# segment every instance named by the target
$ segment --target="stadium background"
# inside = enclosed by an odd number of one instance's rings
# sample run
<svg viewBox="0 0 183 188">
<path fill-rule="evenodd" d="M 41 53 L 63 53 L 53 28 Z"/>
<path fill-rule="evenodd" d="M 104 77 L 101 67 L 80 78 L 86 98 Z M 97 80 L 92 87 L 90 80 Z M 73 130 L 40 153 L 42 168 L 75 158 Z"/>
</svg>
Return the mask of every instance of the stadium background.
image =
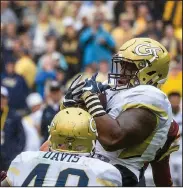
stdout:
<svg viewBox="0 0 183 188">
<path fill-rule="evenodd" d="M 38 149 L 42 142 L 48 138 L 47 127 L 54 115 L 59 109 L 58 103 L 62 98 L 72 78 L 81 71 L 84 76 L 82 78 L 90 77 L 94 72 L 99 71 L 98 81 L 103 81 L 107 79 L 107 74 L 110 69 L 110 61 L 112 56 L 124 42 L 134 37 L 149 37 L 157 40 L 165 46 L 170 53 L 171 58 L 170 69 L 167 82 L 160 88 L 168 95 L 173 93 L 172 106 L 178 109 L 174 115 L 175 120 L 177 120 L 182 131 L 182 111 L 181 107 L 182 85 L 182 1 L 168 1 L 162 0 L 160 1 L 57 1 L 1 1 L 1 84 L 7 88 L 8 92 L 8 108 L 16 111 L 19 116 L 20 123 L 13 127 L 7 127 L 4 119 L 8 118 L 13 121 L 15 116 L 6 117 L 2 108 L 1 110 L 1 135 L 10 134 L 11 129 L 22 130 L 20 127 L 24 127 L 22 132 L 15 132 L 8 138 L 1 142 L 1 149 L 2 155 L 6 156 L 12 153 L 15 155 L 24 150 L 34 150 Z M 180 151 L 175 153 L 171 159 L 171 168 L 174 185 L 182 185 L 181 181 L 182 157 L 182 146 Z M 11 145 L 12 139 L 18 135 L 22 138 L 17 141 L 17 146 L 7 149 L 4 145 Z M 147 185 L 153 185 L 151 170 L 149 168 L 146 173 Z M 6 168 L 12 158 L 8 158 L 4 168 Z M 180 108 L 176 107 L 178 102 Z M 1 161 L 1 164 L 6 162 Z"/>
</svg>

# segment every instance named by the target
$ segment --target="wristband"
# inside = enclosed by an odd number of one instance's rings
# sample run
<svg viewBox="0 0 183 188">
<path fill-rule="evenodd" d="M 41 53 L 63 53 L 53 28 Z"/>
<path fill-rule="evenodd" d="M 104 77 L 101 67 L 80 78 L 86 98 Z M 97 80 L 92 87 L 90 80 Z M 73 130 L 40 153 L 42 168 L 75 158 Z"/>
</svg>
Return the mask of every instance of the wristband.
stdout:
<svg viewBox="0 0 183 188">
<path fill-rule="evenodd" d="M 82 97 L 84 101 L 88 111 L 93 117 L 97 117 L 105 115 L 106 113 L 102 106 L 98 97 L 97 94 L 93 94 L 89 91 L 85 92 L 82 96 Z"/>
</svg>

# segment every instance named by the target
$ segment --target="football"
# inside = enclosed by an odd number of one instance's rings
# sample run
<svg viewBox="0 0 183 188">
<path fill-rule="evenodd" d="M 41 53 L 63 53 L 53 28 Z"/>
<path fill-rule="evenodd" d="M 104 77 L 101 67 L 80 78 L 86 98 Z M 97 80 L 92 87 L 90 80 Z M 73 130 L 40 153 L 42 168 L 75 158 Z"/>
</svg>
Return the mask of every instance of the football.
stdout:
<svg viewBox="0 0 183 188">
<path fill-rule="evenodd" d="M 105 111 L 107 104 L 106 94 L 105 93 L 101 93 L 100 95 L 99 93 L 99 99 Z"/>
</svg>

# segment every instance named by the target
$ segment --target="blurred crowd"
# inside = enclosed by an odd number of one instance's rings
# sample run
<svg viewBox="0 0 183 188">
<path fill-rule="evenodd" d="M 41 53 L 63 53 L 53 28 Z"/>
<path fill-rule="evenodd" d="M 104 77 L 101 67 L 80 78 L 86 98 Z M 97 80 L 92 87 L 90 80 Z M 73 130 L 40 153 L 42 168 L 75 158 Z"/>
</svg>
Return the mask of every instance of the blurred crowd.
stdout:
<svg viewBox="0 0 183 188">
<path fill-rule="evenodd" d="M 38 150 L 40 146 L 48 137 L 48 126 L 54 116 L 59 110 L 59 104 L 72 79 L 78 74 L 82 72 L 84 79 L 91 76 L 94 72 L 99 71 L 98 81 L 103 81 L 107 80 L 107 75 L 110 70 L 112 55 L 116 53 L 122 44 L 128 40 L 135 37 L 148 37 L 157 40 L 165 46 L 171 55 L 170 70 L 166 83 L 161 88 L 169 97 L 173 110 L 175 120 L 176 120 L 182 128 L 182 111 L 181 107 L 182 93 L 182 1 L 124 1 L 1 1 L 1 85 L 1 119 L 1 148 L 3 164 L 1 168 L 6 169 L 13 158 L 22 151 L 31 150 Z"/>
</svg>

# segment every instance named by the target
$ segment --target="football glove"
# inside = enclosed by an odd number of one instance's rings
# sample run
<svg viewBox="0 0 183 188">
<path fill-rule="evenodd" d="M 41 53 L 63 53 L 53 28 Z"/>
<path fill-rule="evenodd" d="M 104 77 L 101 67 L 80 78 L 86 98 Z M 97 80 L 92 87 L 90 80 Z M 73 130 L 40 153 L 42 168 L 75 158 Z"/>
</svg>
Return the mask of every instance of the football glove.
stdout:
<svg viewBox="0 0 183 188">
<path fill-rule="evenodd" d="M 66 93 L 63 100 L 63 106 L 65 107 L 69 107 L 74 106 L 79 103 L 81 102 L 80 96 L 81 96 L 83 92 L 82 91 L 83 86 L 85 85 L 85 81 L 81 82 L 80 82 L 82 75 L 78 75 L 71 84 Z"/>
<path fill-rule="evenodd" d="M 97 73 L 93 75 L 91 79 L 86 79 L 85 82 L 86 82 L 83 88 L 82 89 L 83 93 L 81 97 L 84 101 L 88 111 L 93 117 L 97 117 L 105 115 L 106 113 L 99 99 L 98 94 L 101 93 L 110 88 L 110 86 L 108 85 L 104 85 L 100 82 L 95 81 L 98 74 L 99 73 Z"/>
<path fill-rule="evenodd" d="M 110 88 L 110 86 L 108 84 L 104 85 L 100 82 L 98 82 L 97 83 L 96 78 L 98 74 L 99 73 L 95 73 L 91 78 L 92 79 L 87 79 L 85 80 L 85 84 L 83 88 L 82 87 L 83 94 L 85 91 L 89 91 L 93 94 L 97 94 L 101 93 Z"/>
</svg>

